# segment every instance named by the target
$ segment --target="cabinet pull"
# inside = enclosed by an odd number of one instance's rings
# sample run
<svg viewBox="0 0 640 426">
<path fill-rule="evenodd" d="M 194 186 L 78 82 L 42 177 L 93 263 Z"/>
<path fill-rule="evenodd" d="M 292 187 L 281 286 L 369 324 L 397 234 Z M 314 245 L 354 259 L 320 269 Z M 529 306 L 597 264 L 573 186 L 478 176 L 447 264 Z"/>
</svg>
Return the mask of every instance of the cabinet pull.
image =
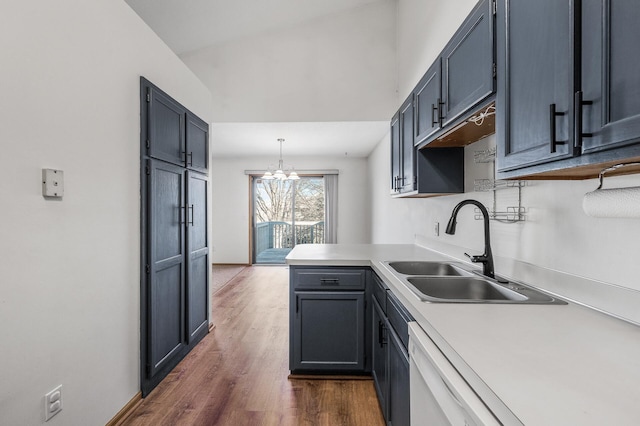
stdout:
<svg viewBox="0 0 640 426">
<path fill-rule="evenodd" d="M 189 166 L 193 166 L 193 152 L 191 152 L 187 153 L 186 151 L 183 151 L 181 152 L 184 157 L 184 163 L 188 165 Z M 188 162 L 187 159 L 187 158 L 189 158 Z"/>
<path fill-rule="evenodd" d="M 385 330 L 384 323 L 381 321 L 379 321 L 378 326 L 378 342 L 381 348 L 382 347 L 386 344 L 386 343 L 384 335 L 384 328 Z"/>
<path fill-rule="evenodd" d="M 575 116 L 574 119 L 575 147 L 582 147 L 582 139 L 585 137 L 593 137 L 593 133 L 587 133 L 583 132 L 583 105 L 591 105 L 594 103 L 591 101 L 583 101 L 583 91 L 577 91 L 574 96 L 574 112 Z"/>
<path fill-rule="evenodd" d="M 556 145 L 564 145 L 568 143 L 568 141 L 560 141 L 556 140 L 556 117 L 565 115 L 565 112 L 556 112 L 556 104 L 552 103 L 549 108 L 550 112 L 549 116 L 550 122 L 550 153 L 556 153 Z"/>
<path fill-rule="evenodd" d="M 189 209 L 191 214 L 191 218 L 190 221 L 187 217 L 187 224 L 193 226 L 194 226 L 194 204 L 191 204 L 188 209 Z"/>
<path fill-rule="evenodd" d="M 439 124 L 437 120 L 435 119 L 434 118 L 434 112 L 436 112 L 439 118 L 439 113 L 438 109 L 440 109 L 434 104 L 430 105 L 432 106 L 432 127 L 433 127 Z"/>
<path fill-rule="evenodd" d="M 441 124 L 444 118 L 442 115 L 442 107 L 445 103 L 441 101 L 441 98 L 437 98 L 437 105 L 433 104 L 432 105 L 432 127 L 436 126 L 441 128 Z M 436 118 L 434 121 L 434 117 L 433 113 L 436 112 Z"/>
<path fill-rule="evenodd" d="M 339 278 L 321 278 L 320 281 L 321 285 L 338 285 L 339 283 Z"/>
<path fill-rule="evenodd" d="M 186 208 L 185 206 L 181 206 L 180 208 L 179 206 L 179 223 L 180 225 L 184 225 L 185 224 Z"/>
</svg>

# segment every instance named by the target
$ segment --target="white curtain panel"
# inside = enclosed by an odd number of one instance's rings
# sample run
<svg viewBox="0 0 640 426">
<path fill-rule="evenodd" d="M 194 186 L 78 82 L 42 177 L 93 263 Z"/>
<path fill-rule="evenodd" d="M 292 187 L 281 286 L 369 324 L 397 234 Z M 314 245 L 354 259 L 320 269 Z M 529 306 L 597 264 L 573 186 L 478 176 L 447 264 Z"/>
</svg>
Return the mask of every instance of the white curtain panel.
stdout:
<svg viewBox="0 0 640 426">
<path fill-rule="evenodd" d="M 329 174 L 324 175 L 325 193 L 325 243 L 329 244 L 333 244 L 337 243 L 338 195 L 338 174 Z"/>
</svg>

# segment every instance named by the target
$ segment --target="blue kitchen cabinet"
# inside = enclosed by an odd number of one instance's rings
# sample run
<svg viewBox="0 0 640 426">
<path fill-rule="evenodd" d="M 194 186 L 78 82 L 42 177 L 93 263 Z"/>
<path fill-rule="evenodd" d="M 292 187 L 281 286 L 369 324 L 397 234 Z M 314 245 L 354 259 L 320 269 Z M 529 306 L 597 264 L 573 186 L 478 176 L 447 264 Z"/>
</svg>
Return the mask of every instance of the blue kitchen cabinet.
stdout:
<svg viewBox="0 0 640 426">
<path fill-rule="evenodd" d="M 445 127 L 495 92 L 494 72 L 494 19 L 493 10 L 494 0 L 480 0 L 445 47 L 441 54 L 442 78 L 441 100 L 439 104 L 437 113 L 443 127 Z"/>
<path fill-rule="evenodd" d="M 637 42 L 640 38 L 640 3 L 630 1 L 598 0 L 569 1 L 543 0 L 532 2 L 520 0 L 497 0 L 497 63 L 498 93 L 496 104 L 497 151 L 497 177 L 502 178 L 530 177 L 557 179 L 567 178 L 574 179 L 596 177 L 600 170 L 611 165 L 640 158 L 640 50 Z"/>
<path fill-rule="evenodd" d="M 387 424 L 397 426 L 410 425 L 410 405 L 409 358 L 407 350 L 408 340 L 408 323 L 412 318 L 402 305 L 388 289 L 383 292 L 376 292 L 376 288 L 385 288 L 384 284 L 374 275 L 374 291 L 372 315 L 373 338 L 372 347 L 372 374 L 380 405 Z"/>
<path fill-rule="evenodd" d="M 369 371 L 370 336 L 366 311 L 366 307 L 370 292 L 367 287 L 367 278 L 370 272 L 365 268 L 339 267 L 318 267 L 290 266 L 290 352 L 289 365 L 292 373 L 322 373 L 363 374 Z"/>
<path fill-rule="evenodd" d="M 571 1 L 545 0 L 529 1 L 498 0 L 497 11 L 497 73 L 498 91 L 496 103 L 497 152 L 497 171 L 503 172 L 574 156 L 572 119 L 573 113 L 574 74 L 573 37 L 572 30 L 575 26 L 574 8 Z"/>
<path fill-rule="evenodd" d="M 576 114 L 576 127 L 581 129 L 577 134 L 577 142 L 582 148 L 583 154 L 613 149 L 633 144 L 637 144 L 640 138 L 640 33 L 640 4 L 636 1 L 592 0 L 582 0 L 582 30 L 581 87 L 575 96 L 576 108 L 581 108 Z"/>
</svg>

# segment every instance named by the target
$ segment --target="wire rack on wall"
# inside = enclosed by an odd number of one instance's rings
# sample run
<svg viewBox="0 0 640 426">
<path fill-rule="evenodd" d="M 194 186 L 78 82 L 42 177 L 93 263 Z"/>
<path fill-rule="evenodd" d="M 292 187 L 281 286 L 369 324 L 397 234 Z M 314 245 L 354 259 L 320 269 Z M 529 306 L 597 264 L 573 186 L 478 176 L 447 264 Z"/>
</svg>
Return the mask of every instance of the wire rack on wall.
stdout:
<svg viewBox="0 0 640 426">
<path fill-rule="evenodd" d="M 493 194 L 493 205 L 489 212 L 489 219 L 507 223 L 520 222 L 526 220 L 526 209 L 522 205 L 522 188 L 527 185 L 527 181 L 515 180 L 501 180 L 479 179 L 474 181 L 474 191 L 479 192 L 486 192 L 491 191 Z M 497 190 L 513 188 L 513 194 L 508 194 L 500 204 L 502 205 L 507 204 L 505 208 L 498 210 Z M 475 220 L 483 220 L 481 213 L 477 208 L 475 211 Z"/>
<path fill-rule="evenodd" d="M 474 151 L 474 163 L 487 163 L 495 161 L 496 153 L 496 147 L 491 147 L 493 148 L 485 149 L 487 150 Z"/>
</svg>

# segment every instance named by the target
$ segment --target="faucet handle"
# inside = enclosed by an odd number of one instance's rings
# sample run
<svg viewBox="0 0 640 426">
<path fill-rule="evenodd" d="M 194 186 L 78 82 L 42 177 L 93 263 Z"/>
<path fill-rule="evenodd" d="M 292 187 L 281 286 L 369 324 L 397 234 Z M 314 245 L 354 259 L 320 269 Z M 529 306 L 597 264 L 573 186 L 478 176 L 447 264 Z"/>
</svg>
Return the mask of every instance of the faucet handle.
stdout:
<svg viewBox="0 0 640 426">
<path fill-rule="evenodd" d="M 467 254 L 469 253 L 465 253 L 463 254 L 469 258 L 471 262 L 476 263 L 482 263 L 487 262 L 487 257 L 484 255 L 474 255 L 474 256 Z"/>
</svg>

